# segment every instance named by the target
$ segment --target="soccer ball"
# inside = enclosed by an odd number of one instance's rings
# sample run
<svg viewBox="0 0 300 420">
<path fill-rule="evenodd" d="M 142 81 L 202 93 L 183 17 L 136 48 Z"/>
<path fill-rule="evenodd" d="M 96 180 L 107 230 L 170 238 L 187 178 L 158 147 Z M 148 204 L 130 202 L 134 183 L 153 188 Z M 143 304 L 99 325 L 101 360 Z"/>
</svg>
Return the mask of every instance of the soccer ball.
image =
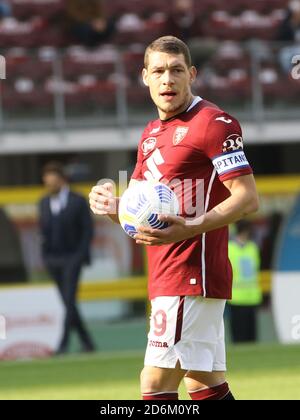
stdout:
<svg viewBox="0 0 300 420">
<path fill-rule="evenodd" d="M 121 198 L 119 205 L 119 220 L 124 231 L 131 237 L 136 236 L 138 227 L 148 227 L 156 229 L 164 229 L 168 227 L 168 223 L 162 222 L 158 219 L 159 214 L 174 215 L 178 215 L 179 209 L 179 203 L 176 195 L 169 187 L 164 184 L 158 182 L 144 181 L 136 183 L 125 191 Z"/>
</svg>

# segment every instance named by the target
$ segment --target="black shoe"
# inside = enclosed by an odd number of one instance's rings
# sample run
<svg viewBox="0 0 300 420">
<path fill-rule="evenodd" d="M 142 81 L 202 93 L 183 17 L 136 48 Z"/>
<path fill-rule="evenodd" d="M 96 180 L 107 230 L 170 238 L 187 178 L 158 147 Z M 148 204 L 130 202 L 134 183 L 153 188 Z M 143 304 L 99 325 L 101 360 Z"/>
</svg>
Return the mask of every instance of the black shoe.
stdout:
<svg viewBox="0 0 300 420">
<path fill-rule="evenodd" d="M 83 344 L 81 348 L 81 352 L 92 353 L 90 352 L 95 352 L 96 350 L 96 348 L 94 344 Z"/>
<path fill-rule="evenodd" d="M 57 356 L 62 355 L 68 353 L 67 346 L 61 346 L 55 351 L 54 355 Z"/>
</svg>

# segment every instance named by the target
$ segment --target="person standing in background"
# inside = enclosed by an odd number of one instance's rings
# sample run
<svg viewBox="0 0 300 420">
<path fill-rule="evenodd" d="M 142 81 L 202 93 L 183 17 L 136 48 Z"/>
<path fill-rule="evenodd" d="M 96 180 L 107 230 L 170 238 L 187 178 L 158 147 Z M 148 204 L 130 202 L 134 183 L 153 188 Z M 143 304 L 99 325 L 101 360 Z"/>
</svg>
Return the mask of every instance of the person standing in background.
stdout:
<svg viewBox="0 0 300 420">
<path fill-rule="evenodd" d="M 73 328 L 78 334 L 82 344 L 82 351 L 94 351 L 95 347 L 81 317 L 76 304 L 76 296 L 79 284 L 81 270 L 84 264 L 90 263 L 90 247 L 93 236 L 93 227 L 92 218 L 85 198 L 78 194 L 71 191 L 62 166 L 58 163 L 53 162 L 46 165 L 43 171 L 43 182 L 49 194 L 42 199 L 39 206 L 41 236 L 42 234 L 42 253 L 45 264 L 51 276 L 55 282 L 65 307 L 65 317 L 63 333 L 56 354 L 62 354 L 68 351 L 70 333 Z"/>
<path fill-rule="evenodd" d="M 231 328 L 232 338 L 234 343 L 243 342 L 255 342 L 257 339 L 257 308 L 262 302 L 262 293 L 259 286 L 260 254 L 258 246 L 251 239 L 252 226 L 250 222 L 246 220 L 241 220 L 236 225 L 236 234 L 234 238 L 229 241 L 229 256 L 233 270 L 233 294 L 230 302 Z"/>
<path fill-rule="evenodd" d="M 279 51 L 279 59 L 282 68 L 288 75 L 291 71 L 291 67 L 292 61 L 294 56 L 299 54 L 300 48 L 300 0 L 292 0 L 289 4 L 288 8 L 286 12 L 286 16 L 279 28 L 276 40 L 282 42 L 286 43 Z"/>
<path fill-rule="evenodd" d="M 279 41 L 290 42 L 300 42 L 300 0 L 292 0 L 289 4 L 286 14 L 286 16 L 284 20 L 279 28 L 278 35 L 277 37 Z"/>
<path fill-rule="evenodd" d="M 199 27 L 197 17 L 195 13 L 194 0 L 175 0 L 167 20 L 167 32 L 182 39 L 187 42 L 191 37 L 195 36 L 195 34 L 199 33 Z"/>
</svg>

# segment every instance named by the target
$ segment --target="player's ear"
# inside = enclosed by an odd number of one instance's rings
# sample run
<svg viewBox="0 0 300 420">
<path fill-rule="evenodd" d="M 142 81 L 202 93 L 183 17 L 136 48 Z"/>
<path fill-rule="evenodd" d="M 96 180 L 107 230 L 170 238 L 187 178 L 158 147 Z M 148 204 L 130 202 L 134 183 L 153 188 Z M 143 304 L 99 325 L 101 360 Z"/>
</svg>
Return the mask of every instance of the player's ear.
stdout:
<svg viewBox="0 0 300 420">
<path fill-rule="evenodd" d="M 197 74 L 197 70 L 193 65 L 190 69 L 190 80 L 191 84 L 194 83 L 195 79 L 196 81 Z"/>
<path fill-rule="evenodd" d="M 143 83 L 148 87 L 149 86 L 148 81 L 148 74 L 147 69 L 144 68 L 142 72 Z"/>
</svg>

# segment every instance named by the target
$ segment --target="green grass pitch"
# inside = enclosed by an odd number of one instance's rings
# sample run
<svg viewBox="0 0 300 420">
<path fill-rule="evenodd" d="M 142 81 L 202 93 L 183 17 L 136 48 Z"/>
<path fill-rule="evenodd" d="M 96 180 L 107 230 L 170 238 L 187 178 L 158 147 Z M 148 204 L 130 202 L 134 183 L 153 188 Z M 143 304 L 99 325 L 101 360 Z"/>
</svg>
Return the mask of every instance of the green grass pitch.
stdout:
<svg viewBox="0 0 300 420">
<path fill-rule="evenodd" d="M 38 361 L 14 362 L 0 362 L 0 399 L 63 399 L 80 400 L 84 399 L 103 400 L 123 400 L 140 399 L 139 388 L 139 373 L 143 365 L 143 354 L 139 352 L 126 352 L 122 353 L 100 353 L 88 356 L 82 355 L 75 355 Z M 300 346 L 261 345 L 245 346 L 230 347 L 228 351 L 228 378 L 231 388 L 237 399 L 254 400 L 300 399 Z M 183 387 L 179 390 L 181 399 L 188 399 Z"/>
</svg>

